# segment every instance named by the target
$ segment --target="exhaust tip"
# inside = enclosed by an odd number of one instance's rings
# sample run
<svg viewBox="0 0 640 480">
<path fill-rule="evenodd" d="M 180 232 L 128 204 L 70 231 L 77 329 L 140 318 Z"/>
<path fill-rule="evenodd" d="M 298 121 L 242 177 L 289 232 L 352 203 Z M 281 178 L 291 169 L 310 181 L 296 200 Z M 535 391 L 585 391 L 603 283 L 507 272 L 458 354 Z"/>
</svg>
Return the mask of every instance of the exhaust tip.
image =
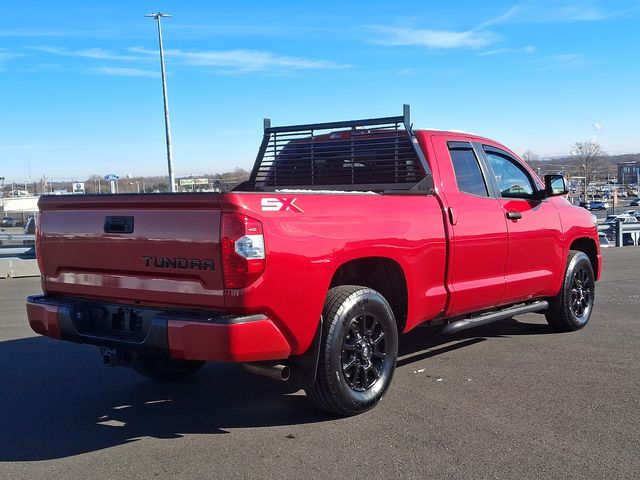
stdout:
<svg viewBox="0 0 640 480">
<path fill-rule="evenodd" d="M 291 372 L 290 367 L 284 365 L 280 372 L 280 377 L 283 382 L 285 382 L 289 380 L 291 375 Z"/>
<path fill-rule="evenodd" d="M 253 374 L 264 376 L 280 381 L 285 382 L 289 380 L 291 376 L 291 370 L 289 366 L 280 364 L 274 365 L 267 365 L 259 363 L 247 363 L 242 365 L 245 370 Z"/>
</svg>

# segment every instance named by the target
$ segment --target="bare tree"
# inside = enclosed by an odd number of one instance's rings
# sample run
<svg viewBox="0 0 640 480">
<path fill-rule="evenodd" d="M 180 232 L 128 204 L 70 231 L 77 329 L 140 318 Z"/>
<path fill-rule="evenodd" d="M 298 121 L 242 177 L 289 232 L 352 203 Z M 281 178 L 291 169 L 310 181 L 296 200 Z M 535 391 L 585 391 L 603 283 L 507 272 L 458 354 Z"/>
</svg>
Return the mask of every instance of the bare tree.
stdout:
<svg viewBox="0 0 640 480">
<path fill-rule="evenodd" d="M 540 159 L 538 155 L 534 152 L 530 150 L 526 150 L 522 155 L 522 159 L 531 166 L 532 166 L 537 163 Z"/>
<path fill-rule="evenodd" d="M 534 152 L 530 150 L 526 150 L 521 156 L 521 157 L 533 170 L 537 172 L 540 177 L 541 174 L 541 170 L 543 166 L 538 155 Z"/>
<path fill-rule="evenodd" d="M 597 143 L 590 141 L 584 142 L 576 142 L 571 149 L 570 153 L 574 158 L 577 164 L 576 167 L 580 169 L 581 176 L 584 176 L 584 195 L 586 200 L 587 191 L 587 187 L 595 178 L 597 172 L 602 171 L 604 152 L 601 146 Z"/>
</svg>

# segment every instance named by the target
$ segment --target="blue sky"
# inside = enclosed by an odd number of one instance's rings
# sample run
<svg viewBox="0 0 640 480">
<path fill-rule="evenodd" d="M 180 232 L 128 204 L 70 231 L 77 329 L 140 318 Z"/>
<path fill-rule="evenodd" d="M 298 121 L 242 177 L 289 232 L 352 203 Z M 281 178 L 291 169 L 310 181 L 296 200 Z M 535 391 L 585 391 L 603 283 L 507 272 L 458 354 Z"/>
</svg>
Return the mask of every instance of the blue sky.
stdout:
<svg viewBox="0 0 640 480">
<path fill-rule="evenodd" d="M 91 174 L 150 175 L 166 173 L 162 101 L 155 22 L 142 15 L 162 10 L 174 16 L 163 23 L 176 174 L 181 175 L 218 172 L 252 165 L 262 133 L 262 117 L 271 116 L 274 125 L 400 114 L 402 103 L 410 103 L 415 127 L 465 130 L 491 137 L 521 153 L 529 149 L 543 156 L 567 154 L 573 143 L 594 138 L 610 153 L 640 152 L 640 40 L 638 36 L 640 1 L 600 1 L 450 2 L 432 1 L 270 2 L 245 0 L 241 2 L 56 1 L 3 0 L 0 26 L 0 176 L 18 181 L 31 178 L 82 179 Z"/>
</svg>

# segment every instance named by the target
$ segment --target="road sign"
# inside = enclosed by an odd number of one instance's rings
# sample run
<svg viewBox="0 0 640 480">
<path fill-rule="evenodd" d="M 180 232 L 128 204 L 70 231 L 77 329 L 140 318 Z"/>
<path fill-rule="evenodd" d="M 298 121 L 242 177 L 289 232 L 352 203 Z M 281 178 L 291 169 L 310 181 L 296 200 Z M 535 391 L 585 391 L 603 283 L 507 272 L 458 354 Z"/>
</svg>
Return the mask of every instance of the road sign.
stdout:
<svg viewBox="0 0 640 480">
<path fill-rule="evenodd" d="M 73 193 L 85 193 L 85 184 L 82 182 L 77 182 L 73 183 Z"/>
<path fill-rule="evenodd" d="M 119 176 L 116 174 L 109 174 L 104 176 L 104 180 L 109 181 L 115 181 L 119 179 Z"/>
<path fill-rule="evenodd" d="M 204 185 L 208 185 L 210 181 L 206 178 L 202 178 L 200 179 L 180 179 L 179 182 L 180 186 L 185 186 Z"/>
</svg>

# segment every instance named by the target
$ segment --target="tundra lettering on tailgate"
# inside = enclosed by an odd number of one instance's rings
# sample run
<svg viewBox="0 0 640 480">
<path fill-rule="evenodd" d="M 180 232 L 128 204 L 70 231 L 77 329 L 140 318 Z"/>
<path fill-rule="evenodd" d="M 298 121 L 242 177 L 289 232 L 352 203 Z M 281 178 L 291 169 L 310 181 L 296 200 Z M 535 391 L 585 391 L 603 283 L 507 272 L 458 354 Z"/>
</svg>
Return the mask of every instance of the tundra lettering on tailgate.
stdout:
<svg viewBox="0 0 640 480">
<path fill-rule="evenodd" d="M 178 257 L 166 257 L 142 256 L 143 259 L 147 268 L 161 268 L 166 269 L 170 268 L 188 270 L 209 270 L 214 271 L 215 269 L 213 259 L 184 258 Z"/>
</svg>

